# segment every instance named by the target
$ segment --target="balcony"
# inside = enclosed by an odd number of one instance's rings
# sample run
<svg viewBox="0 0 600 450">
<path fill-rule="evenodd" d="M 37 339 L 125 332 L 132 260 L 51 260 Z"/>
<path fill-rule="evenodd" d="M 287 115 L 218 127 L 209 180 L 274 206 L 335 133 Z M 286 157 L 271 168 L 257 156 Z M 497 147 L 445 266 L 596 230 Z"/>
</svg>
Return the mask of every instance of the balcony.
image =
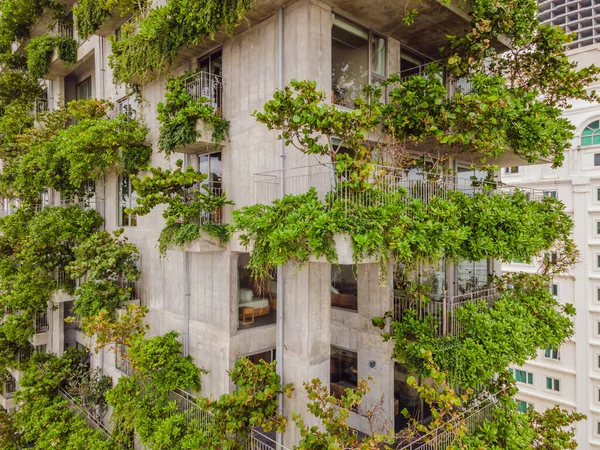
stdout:
<svg viewBox="0 0 600 450">
<path fill-rule="evenodd" d="M 439 337 L 450 336 L 459 336 L 465 331 L 464 325 L 457 317 L 456 312 L 461 308 L 468 304 L 479 304 L 483 301 L 490 309 L 501 296 L 495 287 L 453 296 L 448 296 L 444 295 L 440 301 L 430 300 L 427 302 L 423 302 L 418 299 L 398 296 L 394 296 L 394 319 L 399 321 L 408 310 L 415 310 L 417 318 L 422 319 L 429 317 L 433 318 L 431 325 L 434 331 Z"/>
<path fill-rule="evenodd" d="M 415 435 L 414 431 L 406 436 L 399 435 L 394 447 L 396 450 L 430 450 L 437 449 L 441 450 L 449 447 L 456 441 L 457 437 L 470 434 L 474 432 L 487 420 L 492 420 L 494 417 L 494 411 L 499 405 L 499 398 L 506 393 L 501 392 L 494 395 L 487 393 L 483 393 L 477 396 L 473 401 L 470 407 L 456 418 L 424 435 Z"/>
<path fill-rule="evenodd" d="M 208 104 L 212 106 L 216 115 L 221 117 L 222 111 L 223 80 L 222 76 L 217 75 L 205 72 L 199 72 L 190 76 L 184 80 L 186 89 L 193 99 L 197 101 L 202 99 L 206 99 Z M 187 144 L 178 150 L 182 153 L 196 153 L 209 150 L 221 146 L 213 138 L 213 133 L 211 125 L 201 120 L 197 120 L 196 129 L 200 134 L 195 143 Z"/>
<path fill-rule="evenodd" d="M 14 395 L 18 388 L 18 384 L 15 378 L 9 373 L 3 382 L 2 380 L 0 396 L 0 405 L 4 410 L 9 411 L 14 409 Z"/>
<path fill-rule="evenodd" d="M 49 102 L 47 98 L 35 98 L 31 113 L 35 120 L 37 120 L 40 115 L 49 111 Z"/>
<path fill-rule="evenodd" d="M 307 193 L 311 188 L 316 188 L 320 200 L 327 201 L 327 208 L 336 202 L 358 204 L 362 206 L 378 206 L 386 203 L 386 194 L 392 194 L 404 189 L 408 195 L 407 199 L 417 199 L 426 204 L 434 197 L 447 199 L 449 191 L 458 191 L 470 196 L 477 194 L 495 195 L 502 194 L 509 194 L 519 191 L 524 192 L 530 201 L 542 201 L 544 197 L 543 190 L 515 187 L 498 182 L 474 181 L 469 178 L 423 172 L 419 170 L 410 170 L 389 166 L 371 164 L 369 177 L 366 181 L 370 187 L 361 191 L 352 190 L 344 181 L 352 179 L 354 172 L 346 171 L 338 174 L 333 163 L 324 163 L 315 165 L 286 169 L 284 178 L 279 170 L 254 174 L 255 203 L 270 203 L 279 198 L 280 187 L 284 182 L 286 194 L 298 195 Z"/>
<path fill-rule="evenodd" d="M 57 50 L 54 51 L 50 62 L 48 74 L 46 76 L 47 79 L 53 79 L 59 77 L 65 77 L 81 64 L 88 60 L 94 49 L 94 44 L 95 40 L 90 39 L 84 40 L 77 35 L 73 22 L 62 20 L 58 20 L 48 34 L 72 39 L 76 41 L 77 45 L 77 55 L 75 63 L 69 63 L 64 61 L 60 58 Z"/>
<path fill-rule="evenodd" d="M 34 322 L 34 334 L 31 340 L 32 345 L 35 347 L 48 344 L 48 335 L 49 329 L 48 316 L 48 312 L 37 313 Z"/>
<path fill-rule="evenodd" d="M 169 400 L 173 402 L 177 405 L 177 412 L 182 413 L 186 418 L 189 427 L 202 430 L 206 430 L 213 418 L 210 412 L 202 409 L 198 404 L 198 399 L 192 395 L 182 390 L 169 391 Z M 264 433 L 260 430 L 255 428 L 251 428 L 249 436 L 245 437 L 237 436 L 235 439 L 241 443 L 241 447 L 245 450 L 290 450 L 282 445 L 277 446 L 275 439 L 275 432 Z"/>
<path fill-rule="evenodd" d="M 59 393 L 63 398 L 67 400 L 72 411 L 77 414 L 81 416 L 91 428 L 95 430 L 100 431 L 104 438 L 104 439 L 109 440 L 111 437 L 111 433 L 109 429 L 105 426 L 100 417 L 99 417 L 93 412 L 79 405 L 75 398 L 68 393 L 65 389 L 59 387 Z"/>
</svg>

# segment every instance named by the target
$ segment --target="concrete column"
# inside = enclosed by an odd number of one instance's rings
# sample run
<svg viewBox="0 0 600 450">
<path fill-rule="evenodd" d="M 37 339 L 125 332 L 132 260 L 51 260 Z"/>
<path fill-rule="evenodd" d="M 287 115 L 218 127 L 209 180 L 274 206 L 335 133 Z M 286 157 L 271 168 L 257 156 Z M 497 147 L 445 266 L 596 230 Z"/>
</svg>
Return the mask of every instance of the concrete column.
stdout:
<svg viewBox="0 0 600 450">
<path fill-rule="evenodd" d="M 65 322 L 64 321 L 65 318 L 64 313 L 64 303 L 56 303 L 56 309 L 51 310 L 52 320 L 51 318 L 52 328 L 50 331 L 52 334 L 51 344 L 52 348 L 49 348 L 48 351 L 60 356 L 64 353 L 65 336 L 64 329 Z"/>
<path fill-rule="evenodd" d="M 372 325 L 372 318 L 381 317 L 388 311 L 393 310 L 393 264 L 389 263 L 386 278 L 381 280 L 380 265 L 376 264 L 360 264 L 358 272 L 358 316 L 359 320 L 358 341 L 358 379 L 373 379 L 370 383 L 370 391 L 363 401 L 363 406 L 372 410 L 377 409 L 377 415 L 371 426 L 363 416 L 356 423 L 358 429 L 364 433 L 381 432 L 386 432 L 394 429 L 394 364 L 392 360 L 393 342 L 384 343 L 381 334 L 381 330 Z M 376 429 L 369 429 L 372 425 Z"/>
<path fill-rule="evenodd" d="M 318 425 L 318 421 L 306 410 L 307 395 L 302 383 L 317 378 L 325 384 L 329 387 L 330 365 L 331 327 L 330 321 L 331 313 L 331 272 L 329 264 L 317 263 L 308 263 L 300 270 L 290 264 L 284 267 L 285 295 L 284 341 L 283 345 L 284 359 L 284 383 L 293 383 L 296 389 L 291 399 L 284 399 L 284 413 L 290 422 L 287 431 L 284 435 L 284 445 L 291 449 L 301 439 L 296 427 L 291 421 L 292 413 L 298 413 L 302 415 L 309 426 Z M 278 349 L 283 347 L 278 342 Z"/>
<path fill-rule="evenodd" d="M 574 320 L 575 338 L 575 363 L 577 378 L 575 385 L 575 396 L 577 407 L 577 412 L 586 414 L 589 418 L 590 388 L 588 375 L 590 371 L 588 356 L 590 352 L 588 341 L 590 335 L 589 324 L 589 308 L 588 299 L 592 293 L 588 293 L 588 283 L 581 283 L 575 282 L 573 286 L 573 297 L 577 313 Z M 581 253 L 581 261 L 587 261 L 594 256 L 589 255 L 587 241 L 589 234 L 588 204 L 591 204 L 589 178 L 573 178 L 573 218 L 575 226 L 573 235 L 577 246 Z M 580 443 L 586 443 L 589 439 L 588 421 L 579 421 L 576 428 L 576 441 Z M 586 280 L 588 276 L 587 271 L 587 265 L 581 263 L 575 266 L 573 275 L 577 279 Z"/>
</svg>

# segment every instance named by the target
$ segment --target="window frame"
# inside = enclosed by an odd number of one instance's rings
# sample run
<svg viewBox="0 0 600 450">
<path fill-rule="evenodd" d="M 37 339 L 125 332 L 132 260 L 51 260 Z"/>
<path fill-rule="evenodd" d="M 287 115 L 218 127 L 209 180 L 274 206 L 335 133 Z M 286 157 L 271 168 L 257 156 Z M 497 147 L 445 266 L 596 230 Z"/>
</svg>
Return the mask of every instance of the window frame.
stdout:
<svg viewBox="0 0 600 450">
<path fill-rule="evenodd" d="M 505 167 L 504 173 L 508 175 L 517 174 L 519 173 L 519 166 L 507 166 L 509 167 Z"/>
<path fill-rule="evenodd" d="M 372 87 L 374 78 L 380 81 L 386 80 L 389 75 L 389 41 L 388 37 L 341 14 L 335 11 L 331 11 L 331 18 L 332 16 L 331 29 L 333 30 L 335 19 L 336 16 L 349 24 L 361 29 L 367 33 L 367 66 L 368 64 L 367 73 L 367 84 Z M 385 68 L 385 73 L 383 76 L 379 74 L 375 74 L 375 78 L 373 71 L 373 51 L 372 47 L 374 38 L 375 36 L 384 40 L 385 44 L 385 60 L 384 64 Z M 331 56 L 332 60 L 331 75 L 332 83 L 331 87 L 332 91 L 330 100 L 332 105 L 346 109 L 353 110 L 355 106 L 351 107 L 336 104 L 334 95 L 333 70 L 333 32 L 330 40 L 331 48 Z M 386 89 L 382 87 L 382 99 L 386 99 Z"/>
<path fill-rule="evenodd" d="M 557 199 L 558 195 L 558 192 L 555 190 L 549 190 L 547 191 L 543 191 L 543 197 L 546 198 L 550 198 Z"/>
<path fill-rule="evenodd" d="M 544 349 L 544 358 L 551 360 L 558 361 L 560 361 L 560 349 L 557 349 L 548 348 Z"/>
<path fill-rule="evenodd" d="M 77 101 L 82 100 L 86 100 L 91 99 L 94 97 L 93 93 L 93 89 L 92 76 L 90 75 L 80 82 L 76 84 L 75 95 L 75 97 Z M 82 87 L 85 83 L 89 83 L 89 97 L 85 98 L 80 98 L 79 95 L 79 90 L 81 85 Z"/>
<path fill-rule="evenodd" d="M 122 187 L 122 181 L 125 176 L 129 179 L 128 186 L 127 200 L 125 208 L 133 209 L 136 205 L 132 203 L 133 198 L 133 194 L 135 194 L 135 190 L 132 185 L 131 178 L 131 174 L 122 174 L 117 177 L 117 225 L 120 227 L 132 227 L 137 226 L 137 214 L 127 214 L 121 209 Z M 126 224 L 125 217 L 127 215 L 127 222 Z"/>
<path fill-rule="evenodd" d="M 552 392 L 559 393 L 561 392 L 561 379 L 559 378 L 555 378 L 551 376 L 545 375 L 545 384 L 544 386 L 545 390 Z M 548 387 L 549 382 L 550 380 L 550 386 L 552 387 Z"/>
<path fill-rule="evenodd" d="M 600 143 L 594 143 L 594 137 L 600 136 L 600 119 L 594 119 L 596 120 L 589 121 L 584 128 L 581 134 L 580 141 L 580 147 L 588 147 L 596 145 L 600 145 Z M 584 143 L 584 139 L 590 139 L 590 143 Z M 592 125 L 594 125 L 597 124 L 597 127 L 592 128 Z M 589 130 L 592 132 L 588 134 L 585 133 Z M 594 165 L 600 165 L 599 163 Z"/>
</svg>

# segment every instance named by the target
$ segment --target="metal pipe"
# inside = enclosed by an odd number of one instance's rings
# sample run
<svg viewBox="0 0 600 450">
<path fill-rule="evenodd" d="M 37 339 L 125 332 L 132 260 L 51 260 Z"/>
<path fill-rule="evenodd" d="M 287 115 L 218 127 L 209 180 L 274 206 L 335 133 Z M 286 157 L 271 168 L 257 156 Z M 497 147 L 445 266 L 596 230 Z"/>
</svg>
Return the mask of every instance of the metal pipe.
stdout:
<svg viewBox="0 0 600 450">
<path fill-rule="evenodd" d="M 184 285 L 184 334 L 183 355 L 188 357 L 189 353 L 189 311 L 190 287 L 189 264 L 189 252 L 184 251 L 184 274 L 185 278 Z M 185 153 L 184 160 L 184 168 L 189 164 L 189 155 Z"/>
<path fill-rule="evenodd" d="M 283 266 L 278 266 L 277 271 L 277 337 L 278 348 L 276 353 L 277 361 L 277 372 L 280 377 L 282 388 L 285 384 L 284 379 L 284 306 L 284 275 Z M 283 70 L 283 9 L 281 6 L 278 10 L 278 88 L 282 90 L 284 81 Z M 280 197 L 282 198 L 285 194 L 285 144 L 282 139 L 280 142 Z M 284 415 L 284 395 L 279 393 L 278 400 L 278 404 L 279 414 Z M 282 449 L 282 443 L 283 437 L 282 433 L 277 433 L 276 440 L 278 450 Z"/>
</svg>

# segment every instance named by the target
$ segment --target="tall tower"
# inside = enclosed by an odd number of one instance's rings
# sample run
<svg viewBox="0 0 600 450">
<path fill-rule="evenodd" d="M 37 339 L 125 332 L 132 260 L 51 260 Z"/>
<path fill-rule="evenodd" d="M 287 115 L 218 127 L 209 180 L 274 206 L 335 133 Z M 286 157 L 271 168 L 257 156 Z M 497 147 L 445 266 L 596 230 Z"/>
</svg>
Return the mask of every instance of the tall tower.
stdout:
<svg viewBox="0 0 600 450">
<path fill-rule="evenodd" d="M 539 8 L 539 19 L 541 23 L 555 25 L 559 26 L 569 33 L 576 33 L 575 39 L 569 46 L 570 49 L 580 48 L 600 43 L 600 0 L 538 0 Z"/>
</svg>

